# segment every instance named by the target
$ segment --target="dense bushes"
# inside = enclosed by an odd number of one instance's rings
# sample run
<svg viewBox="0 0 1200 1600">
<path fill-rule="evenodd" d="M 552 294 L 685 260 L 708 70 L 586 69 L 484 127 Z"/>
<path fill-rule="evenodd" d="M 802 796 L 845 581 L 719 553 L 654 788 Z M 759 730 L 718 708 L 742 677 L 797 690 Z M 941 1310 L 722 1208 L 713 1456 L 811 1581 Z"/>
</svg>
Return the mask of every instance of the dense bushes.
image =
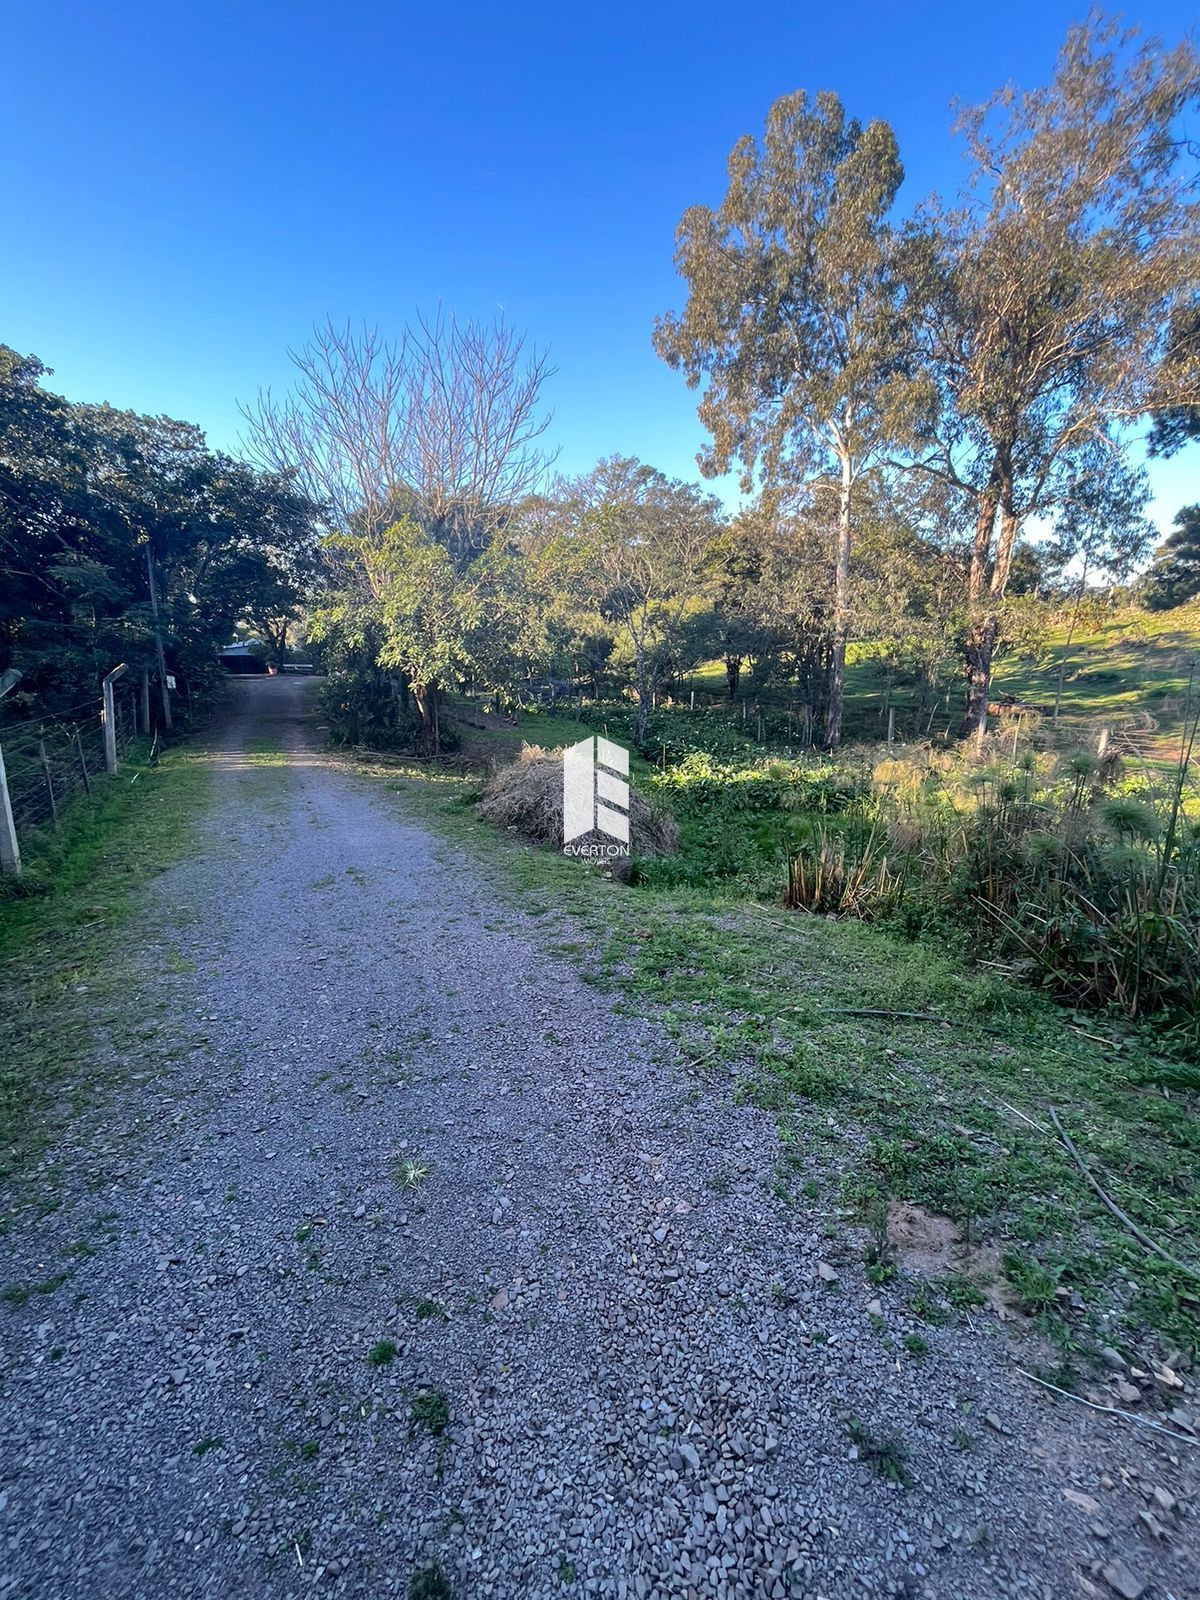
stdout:
<svg viewBox="0 0 1200 1600">
<path fill-rule="evenodd" d="M 1116 1006 L 1134 1018 L 1164 1011 L 1193 1028 L 1200 1005 L 1200 824 L 1187 813 L 1188 766 L 1128 773 L 1091 755 L 1031 751 L 981 764 L 966 754 L 921 746 L 872 763 L 866 753 L 792 760 L 708 755 L 692 749 L 654 774 L 649 784 L 680 818 L 680 856 L 644 866 L 640 879 L 649 886 L 702 885 L 718 879 L 818 914 L 889 920 L 911 937 L 951 938 L 975 960 L 991 960 L 1077 1006 Z M 663 727 L 667 748 L 695 738 L 693 718 L 677 717 L 686 726 L 675 740 Z"/>
</svg>

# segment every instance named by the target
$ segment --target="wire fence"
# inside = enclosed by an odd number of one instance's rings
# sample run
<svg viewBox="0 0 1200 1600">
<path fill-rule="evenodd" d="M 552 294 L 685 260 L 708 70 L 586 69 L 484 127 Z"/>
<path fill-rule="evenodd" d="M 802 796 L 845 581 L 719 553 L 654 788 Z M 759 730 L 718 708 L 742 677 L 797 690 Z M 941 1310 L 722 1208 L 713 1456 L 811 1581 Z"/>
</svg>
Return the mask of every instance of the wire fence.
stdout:
<svg viewBox="0 0 1200 1600">
<path fill-rule="evenodd" d="M 0 726 L 0 791 L 6 786 L 7 796 L 0 792 L 0 870 L 19 871 L 20 845 L 31 843 L 41 829 L 58 829 L 69 809 L 81 799 L 91 799 L 94 785 L 104 779 L 109 767 L 103 701 L 99 695 L 68 717 Z M 141 732 L 142 713 L 136 684 L 116 683 L 113 690 L 113 753 L 118 761 Z"/>
</svg>

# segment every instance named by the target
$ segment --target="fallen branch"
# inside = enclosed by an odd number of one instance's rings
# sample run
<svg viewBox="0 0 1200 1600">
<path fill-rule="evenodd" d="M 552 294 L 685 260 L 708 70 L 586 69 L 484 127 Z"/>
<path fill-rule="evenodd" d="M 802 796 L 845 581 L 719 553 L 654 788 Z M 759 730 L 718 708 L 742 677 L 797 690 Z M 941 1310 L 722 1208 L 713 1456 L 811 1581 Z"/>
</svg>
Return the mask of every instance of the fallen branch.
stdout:
<svg viewBox="0 0 1200 1600">
<path fill-rule="evenodd" d="M 1200 1439 L 1164 1426 L 1134 1413 L 1088 1400 L 1018 1367 L 1017 1371 L 1032 1382 L 1088 1408 L 1146 1427 L 1180 1442 L 1200 1448 Z"/>
<path fill-rule="evenodd" d="M 929 1013 L 867 1008 L 846 1008 L 824 1007 L 820 1009 L 823 1014 L 840 1015 L 854 1017 L 879 1018 L 894 1020 L 911 1020 L 951 1026 L 955 1025 L 952 1020 L 940 1015 Z"/>
<path fill-rule="evenodd" d="M 1003 1030 L 964 1020 L 957 1021 L 939 1014 L 872 1008 L 819 1007 L 822 1014 L 864 1018 L 872 1018 L 901 1021 L 915 1021 L 951 1027 L 968 1027 L 977 1031 L 1003 1038 L 1007 1037 Z"/>
<path fill-rule="evenodd" d="M 1044 1137 L 1053 1137 L 1051 1131 L 1014 1106 L 1002 1100 L 997 1100 L 996 1104 L 1016 1117 Z"/>
<path fill-rule="evenodd" d="M 1054 1108 L 1049 1106 L 1049 1114 L 1060 1139 L 1083 1175 L 1110 1213 L 1119 1220 L 1138 1241 L 1177 1270 L 1188 1276 L 1200 1281 L 1200 1271 L 1177 1259 L 1143 1230 L 1128 1215 L 1106 1192 L 1084 1162 Z"/>
</svg>

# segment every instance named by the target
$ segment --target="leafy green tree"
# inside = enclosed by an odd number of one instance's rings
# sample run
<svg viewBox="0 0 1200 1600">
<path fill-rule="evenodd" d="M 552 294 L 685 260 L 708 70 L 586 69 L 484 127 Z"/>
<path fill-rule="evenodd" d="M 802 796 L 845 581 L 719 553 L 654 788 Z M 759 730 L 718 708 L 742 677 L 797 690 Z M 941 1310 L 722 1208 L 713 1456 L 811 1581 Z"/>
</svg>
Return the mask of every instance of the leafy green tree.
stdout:
<svg viewBox="0 0 1200 1600">
<path fill-rule="evenodd" d="M 12 665 L 22 672 L 20 700 L 32 714 L 63 712 L 92 697 L 101 676 L 119 661 L 159 671 L 149 572 L 156 575 L 163 668 L 194 690 L 219 674 L 216 653 L 237 621 L 264 605 L 289 604 L 315 560 L 318 511 L 287 483 L 208 450 L 201 431 L 185 423 L 97 406 L 70 404 L 42 386 L 48 370 L 35 359 L 0 346 L 0 668 Z"/>
<path fill-rule="evenodd" d="M 1170 610 L 1200 596 L 1200 503 L 1180 509 L 1175 518 L 1173 530 L 1159 547 L 1144 583 L 1143 594 L 1144 603 L 1150 610 Z"/>
<path fill-rule="evenodd" d="M 614 457 L 600 463 L 591 474 L 566 487 L 563 510 L 581 549 L 591 595 L 600 616 L 617 629 L 618 645 L 629 649 L 636 702 L 635 739 L 641 743 L 656 696 L 678 662 L 688 621 L 706 606 L 709 577 L 704 560 L 724 521 L 719 502 L 695 486 L 671 479 L 633 458 Z"/>
<path fill-rule="evenodd" d="M 729 156 L 729 188 L 719 209 L 693 206 L 678 229 L 676 264 L 690 291 L 684 312 L 659 319 L 654 336 L 659 355 L 686 374 L 690 387 L 708 381 L 699 413 L 713 440 L 701 463 L 706 475 L 723 472 L 739 461 L 746 493 L 758 479 L 769 492 L 793 489 L 806 478 L 835 470 L 838 500 L 826 738 L 831 748 L 840 742 L 856 483 L 881 452 L 909 432 L 926 390 L 909 374 L 903 297 L 893 268 L 894 238 L 888 221 L 903 175 L 894 133 L 882 120 L 864 127 L 848 117 L 836 94 L 799 92 L 779 98 L 770 110 L 761 147 L 746 135 Z"/>
<path fill-rule="evenodd" d="M 1095 18 L 1070 30 L 1050 87 L 1024 92 L 1006 89 L 959 119 L 972 168 L 969 192 L 957 211 L 930 206 L 907 246 L 910 294 L 921 307 L 925 355 L 941 394 L 940 420 L 918 464 L 958 488 L 974 506 L 975 528 L 967 576 L 965 735 L 983 726 L 1013 558 L 1024 520 L 1055 505 L 1071 475 L 1071 459 L 1117 421 L 1133 419 L 1167 403 L 1189 399 L 1187 375 L 1162 363 L 1172 321 L 1194 285 L 1198 212 L 1181 121 L 1200 91 L 1200 65 L 1189 43 L 1170 50 Z"/>
<path fill-rule="evenodd" d="M 492 685 L 500 681 L 516 654 L 527 606 L 519 560 L 507 547 L 494 542 L 461 571 L 453 551 L 410 519 L 403 519 L 379 534 L 333 536 L 332 547 L 346 557 L 349 582 L 313 613 L 313 638 L 340 642 L 344 653 L 373 651 L 373 665 L 400 676 L 394 692 L 401 705 L 410 693 L 419 718 L 419 746 L 436 755 L 442 744 L 441 707 L 446 690 L 477 675 Z"/>
</svg>

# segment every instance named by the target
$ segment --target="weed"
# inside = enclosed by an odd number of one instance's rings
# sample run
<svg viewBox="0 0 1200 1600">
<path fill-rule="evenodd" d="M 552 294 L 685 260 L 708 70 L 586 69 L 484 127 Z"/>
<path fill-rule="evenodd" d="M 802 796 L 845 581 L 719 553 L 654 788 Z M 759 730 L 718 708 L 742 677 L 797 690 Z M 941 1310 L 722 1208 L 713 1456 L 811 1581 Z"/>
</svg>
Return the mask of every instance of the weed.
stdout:
<svg viewBox="0 0 1200 1600">
<path fill-rule="evenodd" d="M 902 1342 L 906 1350 L 916 1358 L 923 1358 L 929 1351 L 929 1344 L 921 1335 L 914 1333 L 905 1334 Z"/>
<path fill-rule="evenodd" d="M 422 1298 L 417 1302 L 414 1313 L 416 1321 L 443 1320 L 448 1320 L 448 1313 L 439 1303 L 427 1298 Z"/>
<path fill-rule="evenodd" d="M 450 1417 L 449 1402 L 444 1393 L 438 1390 L 422 1390 L 413 1399 L 410 1409 L 410 1420 L 414 1430 L 423 1429 L 436 1438 L 443 1435 L 449 1423 Z"/>
<path fill-rule="evenodd" d="M 453 1593 L 450 1583 L 439 1563 L 434 1562 L 413 1572 L 410 1578 L 408 1588 L 408 1600 L 453 1600 Z"/>
<path fill-rule="evenodd" d="M 210 1451 L 223 1447 L 223 1438 L 219 1436 L 209 1436 L 195 1443 L 192 1449 L 192 1455 L 198 1458 L 202 1458 Z"/>
<path fill-rule="evenodd" d="M 937 1283 L 938 1290 L 952 1309 L 967 1312 L 974 1307 L 986 1304 L 987 1296 L 977 1280 L 965 1273 L 949 1273 L 940 1278 Z"/>
<path fill-rule="evenodd" d="M 397 1162 L 395 1170 L 396 1181 L 401 1188 L 415 1189 L 420 1187 L 429 1175 L 428 1165 L 416 1159 L 405 1157 Z"/>
<path fill-rule="evenodd" d="M 378 1366 L 386 1365 L 393 1361 L 398 1353 L 398 1348 L 392 1340 L 388 1339 L 379 1340 L 369 1351 L 367 1359 L 371 1365 Z"/>
<path fill-rule="evenodd" d="M 1011 1250 L 1003 1258 L 1004 1272 L 1023 1309 L 1030 1312 L 1044 1312 L 1054 1305 L 1058 1288 L 1058 1277 L 1050 1272 L 1033 1255 Z"/>
<path fill-rule="evenodd" d="M 68 1281 L 69 1273 L 59 1273 L 33 1284 L 26 1285 L 16 1284 L 5 1287 L 0 1296 L 6 1303 L 14 1307 L 23 1307 L 35 1296 L 48 1296 Z"/>
<path fill-rule="evenodd" d="M 893 1432 L 879 1436 L 872 1433 L 856 1418 L 851 1418 L 848 1424 L 849 1435 L 860 1456 L 879 1476 L 903 1488 L 911 1486 L 912 1480 L 907 1468 L 908 1454 L 907 1447 L 899 1436 Z"/>
<path fill-rule="evenodd" d="M 934 1326 L 943 1325 L 949 1320 L 947 1310 L 926 1284 L 919 1284 L 909 1297 L 908 1306 L 911 1313 L 921 1321 Z"/>
</svg>

